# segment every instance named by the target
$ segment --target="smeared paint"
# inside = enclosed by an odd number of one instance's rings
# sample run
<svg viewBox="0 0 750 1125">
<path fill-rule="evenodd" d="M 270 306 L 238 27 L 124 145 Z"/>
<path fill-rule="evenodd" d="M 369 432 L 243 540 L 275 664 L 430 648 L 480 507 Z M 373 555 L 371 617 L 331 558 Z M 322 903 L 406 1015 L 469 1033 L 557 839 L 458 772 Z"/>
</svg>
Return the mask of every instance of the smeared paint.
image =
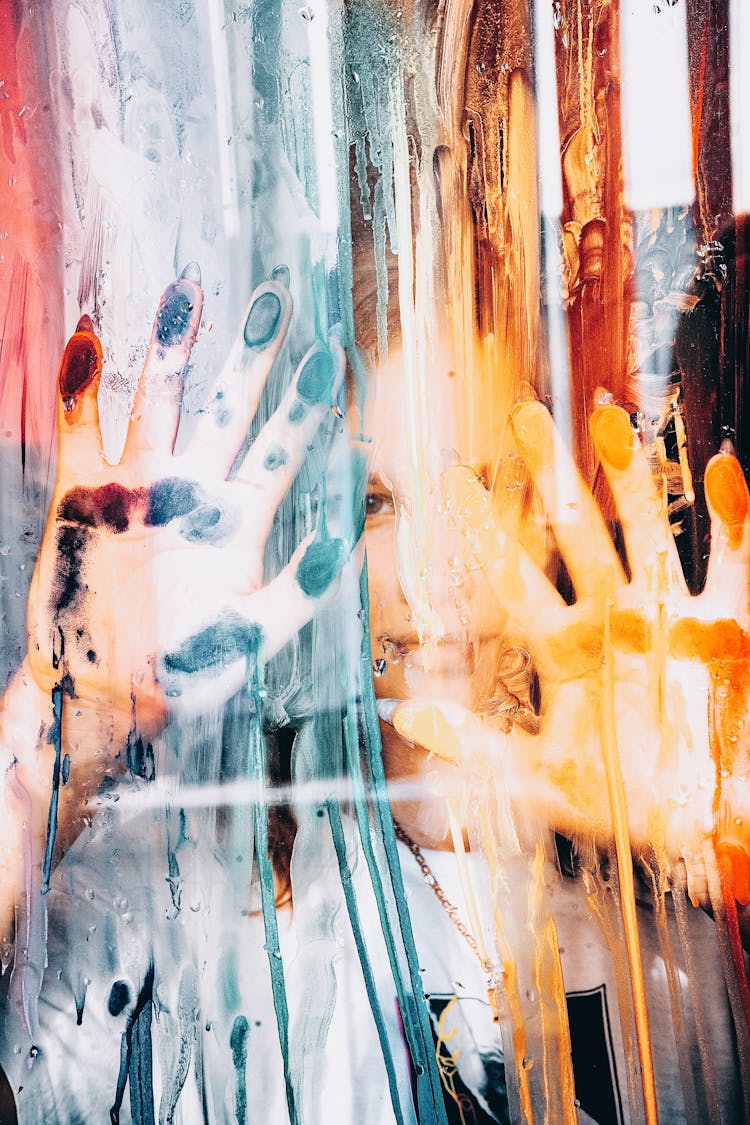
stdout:
<svg viewBox="0 0 750 1125">
<path fill-rule="evenodd" d="M 132 1125 L 154 1125 L 154 1103 L 152 1082 L 151 1033 L 154 969 L 150 966 L 145 976 L 143 985 L 133 1010 L 129 1015 L 121 1037 L 120 1062 L 114 1100 L 109 1114 L 111 1125 L 118 1125 L 126 1084 L 130 1085 L 130 1104 Z M 109 1012 L 119 1016 L 120 1012 Z"/>
<path fill-rule="evenodd" d="M 296 425 L 300 424 L 303 421 L 307 414 L 307 408 L 304 403 L 298 400 L 291 407 L 288 414 L 288 420 L 291 424 Z"/>
<path fill-rule="evenodd" d="M 206 503 L 198 506 L 182 520 L 179 529 L 179 534 L 189 542 L 202 542 L 217 545 L 223 544 L 235 531 L 239 522 L 239 517 L 238 513 L 211 503 Z"/>
<path fill-rule="evenodd" d="M 193 1047 L 198 1025 L 198 983 L 195 968 L 190 965 L 183 970 L 179 988 L 178 1009 L 178 1050 L 176 1067 L 170 1079 L 166 1076 L 159 1109 L 159 1120 L 168 1125 L 172 1125 L 177 1105 L 189 1071 Z"/>
<path fill-rule="evenodd" d="M 145 742 L 140 734 L 136 736 L 132 730 L 128 736 L 126 747 L 126 766 L 133 776 L 139 777 L 147 781 L 153 781 L 155 774 L 155 761 L 153 748 L 150 742 Z"/>
<path fill-rule="evenodd" d="M 342 539 L 315 539 L 307 548 L 299 564 L 296 577 L 299 587 L 307 597 L 318 598 L 322 596 L 340 572 L 346 557 L 346 545 Z"/>
<path fill-rule="evenodd" d="M 111 1017 L 118 1018 L 131 1002 L 130 989 L 126 981 L 122 980 L 117 980 L 112 984 L 107 1003 L 107 1009 Z"/>
<path fill-rule="evenodd" d="M 148 526 L 164 526 L 173 520 L 190 514 L 199 504 L 199 490 L 193 481 L 176 478 L 165 478 L 153 484 L 149 489 L 144 523 Z"/>
<path fill-rule="evenodd" d="M 230 1047 L 236 1075 L 235 1104 L 235 1113 L 237 1125 L 245 1125 L 247 1118 L 247 1096 L 246 1069 L 248 1049 L 247 1043 L 249 1032 L 248 1021 L 244 1015 L 238 1015 L 234 1022 L 230 1036 Z"/>
<path fill-rule="evenodd" d="M 51 690 L 52 702 L 53 720 L 48 737 L 48 743 L 54 747 L 54 756 L 51 793 L 48 814 L 45 849 L 42 868 L 42 894 L 49 893 L 52 863 L 58 824 L 59 791 L 62 772 L 62 737 L 63 697 L 67 694 L 71 700 L 75 698 L 72 679 L 66 674 L 61 681 Z"/>
<path fill-rule="evenodd" d="M 89 317 L 84 315 L 79 322 L 76 332 L 69 340 L 62 358 L 59 376 L 59 388 L 64 408 L 68 413 L 72 408 L 76 399 L 89 387 L 101 372 L 102 360 L 101 344 L 93 331 L 93 326 Z"/>
<path fill-rule="evenodd" d="M 57 517 L 61 521 L 89 528 L 105 528 L 117 534 L 123 533 L 129 526 L 132 512 L 142 502 L 142 490 L 131 490 L 117 483 L 111 483 L 94 489 L 77 487 L 69 491 L 58 506 Z"/>
<path fill-rule="evenodd" d="M 280 446 L 273 446 L 266 452 L 263 463 L 264 467 L 267 471 L 273 472 L 287 464 L 288 458 L 287 450 Z"/>
<path fill-rule="evenodd" d="M 400 1101 L 396 1071 L 387 1030 L 367 949 L 352 882 L 352 873 L 346 853 L 346 844 L 338 804 L 329 798 L 326 805 L 348 913 L 356 948 L 364 978 L 368 999 L 380 1042 L 387 1074 L 391 1102 L 396 1120 L 401 1125 L 404 1120 Z"/>
<path fill-rule="evenodd" d="M 90 541 L 90 532 L 84 528 L 73 526 L 64 526 L 58 529 L 56 538 L 57 554 L 50 605 L 55 614 L 65 611 L 77 609 L 82 591 L 85 589 L 84 578 L 84 556 Z"/>
<path fill-rule="evenodd" d="M 281 321 L 282 307 L 281 301 L 277 294 L 270 290 L 258 296 L 252 305 L 248 314 L 244 328 L 244 341 L 248 348 L 259 348 L 266 347 L 276 336 Z"/>
<path fill-rule="evenodd" d="M 222 621 L 195 634 L 183 643 L 179 649 L 162 657 L 164 668 L 171 673 L 193 674 L 215 668 L 226 667 L 249 654 L 256 658 L 262 639 L 262 631 L 257 624 L 245 622 L 238 614 L 228 614 Z"/>
<path fill-rule="evenodd" d="M 163 349 L 175 347 L 183 343 L 188 333 L 195 304 L 195 286 L 188 279 L 172 282 L 165 292 L 158 311 L 154 330 L 157 343 Z"/>
<path fill-rule="evenodd" d="M 306 361 L 298 377 L 296 390 L 299 397 L 302 401 L 311 405 L 318 405 L 324 403 L 330 396 L 332 385 L 334 370 L 333 358 L 329 352 L 321 349 L 313 352 Z"/>
<path fill-rule="evenodd" d="M 273 868 L 269 855 L 267 808 L 264 801 L 255 801 L 253 807 L 255 852 L 260 884 L 266 951 L 268 959 L 277 1029 L 283 1065 L 286 1100 L 291 1125 L 299 1125 L 289 1062 L 288 1026 L 289 1018 L 283 962 L 280 948 Z M 248 761 L 252 778 L 263 786 L 268 776 L 265 743 L 261 723 L 260 692 L 260 673 L 256 650 L 247 652 L 245 691 L 250 709 Z"/>
</svg>

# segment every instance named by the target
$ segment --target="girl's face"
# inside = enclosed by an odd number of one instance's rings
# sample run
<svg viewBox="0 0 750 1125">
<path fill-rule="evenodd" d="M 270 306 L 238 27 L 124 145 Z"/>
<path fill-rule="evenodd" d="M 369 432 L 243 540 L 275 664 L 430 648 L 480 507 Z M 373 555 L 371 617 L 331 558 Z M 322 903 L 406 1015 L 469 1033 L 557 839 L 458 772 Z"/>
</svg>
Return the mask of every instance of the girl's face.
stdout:
<svg viewBox="0 0 750 1125">
<path fill-rule="evenodd" d="M 365 409 L 364 433 L 373 441 L 366 512 L 366 540 L 369 580 L 371 645 L 376 695 L 380 698 L 448 698 L 473 708 L 481 708 L 483 698 L 492 696 L 502 625 L 501 613 L 482 575 L 475 566 L 464 541 L 441 510 L 439 468 L 458 459 L 450 426 L 453 414 L 440 385 L 430 394 L 428 428 L 439 458 L 432 471 L 415 463 L 420 459 L 419 447 L 409 437 L 406 386 L 401 358 L 396 355 L 378 371 L 375 396 Z"/>
</svg>

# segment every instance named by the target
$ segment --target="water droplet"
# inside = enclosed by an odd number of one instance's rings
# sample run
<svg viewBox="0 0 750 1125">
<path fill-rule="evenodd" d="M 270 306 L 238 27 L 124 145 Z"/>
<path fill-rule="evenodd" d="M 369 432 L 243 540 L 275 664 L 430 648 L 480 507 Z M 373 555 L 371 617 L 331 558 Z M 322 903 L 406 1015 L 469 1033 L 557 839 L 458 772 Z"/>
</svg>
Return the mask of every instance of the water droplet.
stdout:
<svg viewBox="0 0 750 1125">
<path fill-rule="evenodd" d="M 315 14 L 313 10 L 308 6 L 304 6 L 299 9 L 299 14 L 302 18 L 308 22 L 312 22 Z"/>
<path fill-rule="evenodd" d="M 373 675 L 380 677 L 385 674 L 387 666 L 385 658 L 378 658 L 373 661 L 372 667 Z"/>
<path fill-rule="evenodd" d="M 525 1071 L 531 1070 L 534 1064 L 532 1059 L 526 1056 L 525 1055 L 522 1061 L 522 1066 Z"/>
</svg>

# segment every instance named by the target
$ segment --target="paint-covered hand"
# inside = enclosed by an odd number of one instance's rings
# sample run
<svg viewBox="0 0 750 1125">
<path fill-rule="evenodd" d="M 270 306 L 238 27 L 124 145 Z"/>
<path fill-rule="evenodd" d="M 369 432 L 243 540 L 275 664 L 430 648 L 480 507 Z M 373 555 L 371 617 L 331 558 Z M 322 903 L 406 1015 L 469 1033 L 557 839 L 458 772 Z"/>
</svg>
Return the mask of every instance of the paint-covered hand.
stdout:
<svg viewBox="0 0 750 1125">
<path fill-rule="evenodd" d="M 184 376 L 201 319 L 202 295 L 197 267 L 189 267 L 166 290 L 160 302 L 134 404 L 125 451 L 118 465 L 108 464 L 102 452 L 97 399 L 102 350 L 89 317 L 83 317 L 66 348 L 59 375 L 59 457 L 55 489 L 29 599 L 27 673 L 47 696 L 56 689 L 68 697 L 65 712 L 78 717 L 88 736 L 98 722 L 98 749 L 117 753 L 131 729 L 153 733 L 170 710 L 220 705 L 309 619 L 345 563 L 349 546 L 324 534 L 303 542 L 278 576 L 264 585 L 264 552 L 274 516 L 337 393 L 344 373 L 344 355 L 337 343 L 313 345 L 302 358 L 287 393 L 246 452 L 247 434 L 270 370 L 282 346 L 292 314 L 292 299 L 281 272 L 256 290 L 225 367 L 182 452 L 173 453 L 180 414 Z"/>
<path fill-rule="evenodd" d="M 469 469 L 457 466 L 443 474 L 445 517 L 461 529 L 472 555 L 492 583 L 514 643 L 528 646 L 539 679 L 541 703 L 536 734 L 519 722 L 509 732 L 459 706 L 413 701 L 397 706 L 392 721 L 401 735 L 481 776 L 495 775 L 528 808 L 536 808 L 560 831 L 611 837 L 617 823 L 637 848 L 647 843 L 666 864 L 681 856 L 694 871 L 704 871 L 704 848 L 715 843 L 722 869 L 731 873 L 739 901 L 750 899 L 750 796 L 745 779 L 750 762 L 748 723 L 750 716 L 750 529 L 748 491 L 739 464 L 728 447 L 715 456 L 706 470 L 705 487 L 712 519 L 712 547 L 707 582 L 701 595 L 692 598 L 687 590 L 667 516 L 646 455 L 625 411 L 614 405 L 600 406 L 591 417 L 591 431 L 617 507 L 624 534 L 630 577 L 626 576 L 599 510 L 541 403 L 524 403 L 512 415 L 519 449 L 543 502 L 576 592 L 576 602 L 568 606 L 498 518 L 489 494 Z"/>
</svg>

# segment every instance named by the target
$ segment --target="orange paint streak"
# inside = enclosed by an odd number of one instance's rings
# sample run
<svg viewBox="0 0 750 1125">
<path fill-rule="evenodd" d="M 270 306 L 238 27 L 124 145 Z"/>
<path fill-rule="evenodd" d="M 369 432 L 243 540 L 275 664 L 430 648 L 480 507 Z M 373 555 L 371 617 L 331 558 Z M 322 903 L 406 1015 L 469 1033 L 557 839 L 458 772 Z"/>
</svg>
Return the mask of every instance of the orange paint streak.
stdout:
<svg viewBox="0 0 750 1125">
<path fill-rule="evenodd" d="M 602 460 L 618 471 L 625 471 L 631 463 L 634 451 L 634 435 L 627 412 L 619 406 L 608 405 L 596 409 L 591 416 L 590 427 L 595 444 Z"/>
<path fill-rule="evenodd" d="M 744 525 L 747 516 L 750 499 L 742 470 L 737 459 L 727 453 L 720 453 L 711 459 L 705 472 L 705 487 L 707 498 L 713 510 L 725 526 L 730 547 L 735 550 L 742 544 Z"/>
<path fill-rule="evenodd" d="M 741 938 L 736 902 L 736 891 L 735 874 L 732 862 L 723 848 L 717 848 L 716 855 L 723 901 L 726 914 L 726 922 L 731 954 L 737 980 L 746 1025 L 750 1032 L 750 990 Z M 746 872 L 744 878 L 748 878 Z"/>
</svg>

